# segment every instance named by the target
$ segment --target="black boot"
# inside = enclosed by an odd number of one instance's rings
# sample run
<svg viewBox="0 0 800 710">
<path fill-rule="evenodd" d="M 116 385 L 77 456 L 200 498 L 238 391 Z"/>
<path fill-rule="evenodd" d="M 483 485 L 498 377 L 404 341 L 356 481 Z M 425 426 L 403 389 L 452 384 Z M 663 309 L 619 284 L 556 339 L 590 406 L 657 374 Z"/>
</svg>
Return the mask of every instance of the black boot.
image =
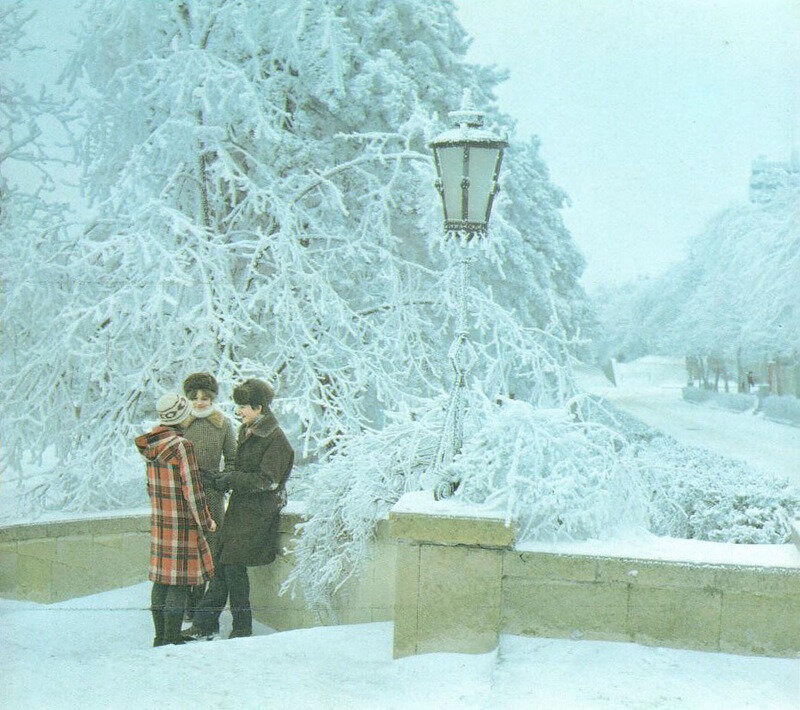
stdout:
<svg viewBox="0 0 800 710">
<path fill-rule="evenodd" d="M 186 611 L 184 617 L 185 621 L 193 622 L 195 609 L 197 605 L 203 597 L 206 588 L 205 583 L 201 585 L 194 585 L 190 587 L 187 597 Z"/>
<path fill-rule="evenodd" d="M 165 624 L 163 610 L 151 610 L 155 632 L 155 636 L 153 642 L 153 647 L 163 646 L 167 644 L 165 637 Z"/>
<path fill-rule="evenodd" d="M 184 644 L 188 641 L 195 640 L 192 638 L 184 635 L 181 630 L 183 621 L 184 612 L 181 608 L 179 611 L 175 611 L 165 612 L 165 631 L 164 640 L 165 644 L 180 645 Z"/>
</svg>

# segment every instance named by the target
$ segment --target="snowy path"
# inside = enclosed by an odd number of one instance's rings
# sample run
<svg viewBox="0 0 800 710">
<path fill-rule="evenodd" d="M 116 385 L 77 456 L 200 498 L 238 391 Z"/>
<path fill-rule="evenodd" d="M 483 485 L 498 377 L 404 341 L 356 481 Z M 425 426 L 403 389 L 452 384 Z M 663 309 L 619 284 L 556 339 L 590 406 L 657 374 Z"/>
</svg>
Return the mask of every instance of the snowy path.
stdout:
<svg viewBox="0 0 800 710">
<path fill-rule="evenodd" d="M 663 431 L 682 442 L 707 449 L 715 453 L 746 462 L 769 476 L 784 477 L 800 486 L 800 428 L 773 422 L 748 412 L 741 413 L 688 403 L 682 399 L 680 389 L 664 387 L 635 388 L 625 387 L 618 389 L 610 388 L 600 393 L 617 406 L 648 424 Z"/>
<path fill-rule="evenodd" d="M 800 705 L 798 660 L 753 657 L 639 646 L 625 643 L 503 636 L 498 650 L 483 655 L 433 654 L 392 660 L 392 624 L 380 623 L 307 629 L 272 634 L 264 627 L 252 638 L 156 648 L 149 647 L 152 632 L 147 605 L 151 584 L 143 584 L 50 605 L 0 600 L 0 708 L 7 710 L 139 708 L 224 708 L 251 709 L 289 708 L 366 710 L 436 708 L 466 710 L 551 708 L 555 710 L 747 710 L 796 710 Z"/>
<path fill-rule="evenodd" d="M 800 429 L 768 420 L 748 412 L 739 413 L 686 402 L 680 397 L 684 377 L 683 360 L 651 357 L 618 366 L 621 387 L 614 387 L 597 372 L 578 372 L 578 379 L 582 387 L 588 391 L 604 397 L 620 408 L 681 442 L 748 463 L 767 476 L 787 479 L 800 486 Z"/>
</svg>

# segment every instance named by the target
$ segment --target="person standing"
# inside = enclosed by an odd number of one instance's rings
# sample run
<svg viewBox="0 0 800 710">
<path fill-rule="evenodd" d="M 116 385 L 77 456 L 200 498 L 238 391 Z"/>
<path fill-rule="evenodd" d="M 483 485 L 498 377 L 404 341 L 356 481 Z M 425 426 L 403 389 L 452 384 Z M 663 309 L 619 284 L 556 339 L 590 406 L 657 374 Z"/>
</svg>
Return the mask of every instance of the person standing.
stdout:
<svg viewBox="0 0 800 710">
<path fill-rule="evenodd" d="M 182 435 L 182 428 L 190 418 L 190 404 L 185 397 L 176 393 L 167 393 L 157 401 L 158 426 L 135 439 L 135 445 L 146 461 L 147 489 L 151 504 L 151 552 L 149 578 L 153 583 L 151 598 L 151 610 L 155 632 L 153 646 L 184 643 L 186 639 L 180 634 L 189 586 L 203 583 L 215 575 L 210 547 L 204 535 L 216 531 L 216 524 L 210 514 L 199 476 L 193 444 Z"/>
<path fill-rule="evenodd" d="M 219 628 L 219 617 L 229 598 L 233 624 L 229 639 L 252 635 L 252 613 L 250 605 L 247 566 L 269 565 L 276 557 L 280 511 L 286 503 L 285 484 L 293 466 L 294 452 L 270 408 L 274 395 L 272 388 L 260 379 L 249 379 L 234 388 L 233 395 L 241 425 L 238 432 L 235 471 L 231 474 L 217 476 L 217 488 L 232 491 L 219 536 L 218 571 L 195 612 L 194 625 L 186 632 L 194 638 L 209 637 Z"/>
<path fill-rule="evenodd" d="M 232 472 L 235 464 L 236 442 L 232 422 L 213 405 L 219 389 L 218 384 L 213 375 L 207 372 L 196 372 L 187 376 L 183 383 L 183 391 L 191 405 L 191 416 L 183 431 L 186 438 L 193 443 L 200 476 L 212 518 L 221 523 L 224 513 L 224 492 L 214 489 L 213 485 L 223 463 L 226 474 Z M 193 620 L 194 609 L 205 593 L 205 584 L 191 587 L 187 601 L 186 620 Z M 216 565 L 217 561 L 219 531 L 207 536 Z"/>
</svg>

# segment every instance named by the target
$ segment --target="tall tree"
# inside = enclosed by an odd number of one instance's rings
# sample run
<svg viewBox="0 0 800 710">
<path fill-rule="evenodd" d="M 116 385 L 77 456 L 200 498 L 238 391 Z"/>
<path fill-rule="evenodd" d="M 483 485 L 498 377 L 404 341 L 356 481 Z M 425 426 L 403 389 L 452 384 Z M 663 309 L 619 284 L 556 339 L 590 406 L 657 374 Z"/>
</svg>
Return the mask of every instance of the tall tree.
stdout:
<svg viewBox="0 0 800 710">
<path fill-rule="evenodd" d="M 711 355 L 730 359 L 791 354 L 800 348 L 800 308 L 796 302 L 800 289 L 800 215 L 797 208 L 800 192 L 796 184 L 788 182 L 771 190 L 770 199 L 734 205 L 716 214 L 701 233 L 690 240 L 688 256 L 661 276 L 603 300 L 631 315 L 615 319 L 613 311 L 601 306 L 601 316 L 613 351 L 629 350 L 631 355 L 654 353 L 678 355 L 690 354 Z"/>
<path fill-rule="evenodd" d="M 76 86 L 85 86 L 89 114 L 81 151 L 87 189 L 99 216 L 77 241 L 65 269 L 81 285 L 55 322 L 56 346 L 33 351 L 26 374 L 33 392 L 47 391 L 51 405 L 24 434 L 12 434 L 7 443 L 17 453 L 58 431 L 68 468 L 81 464 L 80 482 L 69 494 L 73 507 L 100 506 L 138 469 L 119 464 L 130 450 L 129 438 L 151 414 L 153 397 L 188 370 L 211 369 L 226 383 L 248 375 L 274 376 L 284 415 L 290 418 L 306 459 L 328 455 L 342 439 L 383 423 L 384 412 L 440 396 L 450 385 L 446 352 L 453 313 L 453 272 L 441 239 L 441 213 L 426 143 L 444 124 L 437 118 L 458 107 L 464 87 L 499 120 L 491 92 L 502 74 L 463 61 L 468 42 L 449 0 L 364 0 L 303 2 L 207 0 L 152 4 L 94 0 L 68 75 Z M 524 373 L 533 396 L 548 400 L 559 396 L 551 381 L 537 383 L 534 373 L 543 353 L 564 346 L 580 325 L 583 294 L 575 280 L 583 266 L 556 212 L 564 196 L 550 184 L 534 143 L 514 149 L 520 157 L 513 186 L 497 205 L 498 239 L 487 243 L 480 276 L 488 286 L 470 285 L 469 298 L 482 358 L 478 374 L 487 392 L 507 392 L 509 372 Z"/>
<path fill-rule="evenodd" d="M 38 50 L 28 37 L 28 24 L 34 15 L 22 1 L 0 3 L 0 197 L 0 318 L 3 330 L 0 369 L 5 427 L 2 466 L 8 473 L 8 463 L 30 447 L 24 443 L 28 426 L 35 427 L 39 412 L 47 406 L 47 387 L 36 387 L 24 377 L 31 352 L 42 352 L 53 345 L 48 326 L 56 318 L 69 292 L 70 284 L 63 267 L 67 247 L 67 205 L 59 201 L 53 169 L 64 160 L 53 152 L 60 152 L 56 136 L 68 137 L 73 118 L 72 106 L 41 86 L 33 86 L 17 77 L 14 71 Z"/>
</svg>

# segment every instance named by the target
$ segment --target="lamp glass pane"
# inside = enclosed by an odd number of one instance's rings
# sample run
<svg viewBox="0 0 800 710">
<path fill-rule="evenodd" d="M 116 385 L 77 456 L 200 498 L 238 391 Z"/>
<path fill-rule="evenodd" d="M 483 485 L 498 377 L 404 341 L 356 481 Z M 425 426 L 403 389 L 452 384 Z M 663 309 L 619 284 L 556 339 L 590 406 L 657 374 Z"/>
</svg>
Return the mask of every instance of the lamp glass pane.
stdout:
<svg viewBox="0 0 800 710">
<path fill-rule="evenodd" d="M 469 176 L 470 180 L 468 214 L 469 221 L 478 222 L 485 222 L 487 217 L 486 210 L 489 198 L 494 171 L 498 157 L 499 149 L 495 148 L 471 147 L 469 158 Z"/>
<path fill-rule="evenodd" d="M 463 176 L 463 154 L 464 148 L 460 146 L 443 146 L 437 148 L 444 192 L 444 205 L 446 220 L 459 220 L 463 218 L 461 210 L 462 206 L 462 192 L 461 183 Z"/>
</svg>

